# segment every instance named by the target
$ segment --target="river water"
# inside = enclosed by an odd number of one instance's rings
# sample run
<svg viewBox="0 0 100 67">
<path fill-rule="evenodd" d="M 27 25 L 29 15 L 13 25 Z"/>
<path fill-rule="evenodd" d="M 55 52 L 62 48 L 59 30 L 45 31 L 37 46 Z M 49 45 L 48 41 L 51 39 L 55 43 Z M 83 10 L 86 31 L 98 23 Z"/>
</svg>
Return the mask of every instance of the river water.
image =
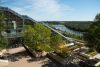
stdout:
<svg viewBox="0 0 100 67">
<path fill-rule="evenodd" d="M 83 32 L 75 31 L 68 28 L 63 25 L 52 25 L 53 28 L 58 29 L 64 32 L 65 32 L 79 36 L 83 36 Z"/>
</svg>

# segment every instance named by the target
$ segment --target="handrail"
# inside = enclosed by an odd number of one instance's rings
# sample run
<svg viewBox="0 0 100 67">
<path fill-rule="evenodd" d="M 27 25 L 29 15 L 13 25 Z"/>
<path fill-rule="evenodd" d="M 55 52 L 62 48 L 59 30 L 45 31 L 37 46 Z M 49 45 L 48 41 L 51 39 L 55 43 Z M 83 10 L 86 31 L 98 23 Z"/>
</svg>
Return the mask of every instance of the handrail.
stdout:
<svg viewBox="0 0 100 67">
<path fill-rule="evenodd" d="M 46 26 L 52 30 L 60 35 L 71 42 L 74 41 L 73 39 L 65 36 L 56 30 L 44 23 L 41 23 Z"/>
<path fill-rule="evenodd" d="M 71 46 L 75 44 L 73 39 L 65 36 L 56 30 L 44 23 L 42 23 L 42 24 L 50 29 L 60 35 L 64 38 L 69 41 L 68 45 Z M 33 19 L 29 17 L 31 21 L 34 21 Z M 36 23 L 40 23 L 37 21 L 34 22 Z"/>
</svg>

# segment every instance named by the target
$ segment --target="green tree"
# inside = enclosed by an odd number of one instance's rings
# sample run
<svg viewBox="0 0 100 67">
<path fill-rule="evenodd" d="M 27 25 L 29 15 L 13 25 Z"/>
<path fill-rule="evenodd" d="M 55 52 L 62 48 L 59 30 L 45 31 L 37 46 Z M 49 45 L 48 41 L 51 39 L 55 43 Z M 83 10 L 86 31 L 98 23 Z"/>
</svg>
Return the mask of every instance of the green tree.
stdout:
<svg viewBox="0 0 100 67">
<path fill-rule="evenodd" d="M 91 24 L 88 30 L 88 31 L 84 36 L 85 41 L 87 41 L 87 45 L 85 46 L 88 46 L 90 49 L 95 50 L 100 53 L 100 14 L 97 14 L 95 18 L 95 22 Z"/>
<path fill-rule="evenodd" d="M 1 10 L 0 13 L 0 32 L 3 30 L 5 25 L 4 24 L 4 14 Z"/>
<path fill-rule="evenodd" d="M 6 47 L 7 45 L 7 41 L 5 40 L 8 40 L 4 38 L 1 33 L 5 28 L 5 24 L 4 19 L 5 17 L 3 12 L 1 10 L 0 12 L 0 49 L 2 49 Z"/>
<path fill-rule="evenodd" d="M 28 45 L 29 47 L 36 50 L 39 50 L 44 51 L 42 50 L 46 51 L 50 50 L 50 45 L 49 47 L 50 43 L 51 30 L 44 26 L 45 25 L 39 24 L 35 24 L 34 27 L 30 26 L 27 27 L 23 35 L 24 40 L 24 44 Z"/>
<path fill-rule="evenodd" d="M 30 47 L 28 48 L 35 48 L 33 47 L 34 45 L 34 31 L 35 31 L 33 27 L 28 25 L 28 26 L 25 27 L 25 30 L 23 34 L 22 33 L 23 39 L 23 44 L 27 45 L 28 46 Z"/>
<path fill-rule="evenodd" d="M 94 20 L 96 21 L 100 21 L 100 13 L 98 13 L 95 18 Z"/>
<path fill-rule="evenodd" d="M 63 40 L 62 36 L 61 36 L 58 34 L 53 34 L 51 38 L 51 45 L 55 52 L 59 54 L 63 57 L 65 57 L 69 56 L 71 50 L 66 46 L 64 45 L 67 45 L 67 42 Z"/>
<path fill-rule="evenodd" d="M 55 48 L 61 43 L 63 42 L 61 41 L 63 41 L 61 36 L 58 34 L 52 34 L 51 41 L 51 46 Z"/>
</svg>

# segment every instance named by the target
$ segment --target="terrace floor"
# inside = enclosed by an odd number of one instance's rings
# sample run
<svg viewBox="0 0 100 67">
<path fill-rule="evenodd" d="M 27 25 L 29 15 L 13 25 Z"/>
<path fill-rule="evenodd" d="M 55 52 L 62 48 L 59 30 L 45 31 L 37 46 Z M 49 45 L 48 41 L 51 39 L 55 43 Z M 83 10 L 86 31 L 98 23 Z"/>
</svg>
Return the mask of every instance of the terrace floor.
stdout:
<svg viewBox="0 0 100 67">
<path fill-rule="evenodd" d="M 38 58 L 38 59 L 30 57 L 25 50 L 24 47 L 18 47 L 20 48 L 16 48 L 8 49 L 9 56 L 8 59 L 9 57 L 9 62 L 8 66 L 3 66 L 6 67 L 56 67 L 55 64 L 48 59 L 46 58 Z"/>
</svg>

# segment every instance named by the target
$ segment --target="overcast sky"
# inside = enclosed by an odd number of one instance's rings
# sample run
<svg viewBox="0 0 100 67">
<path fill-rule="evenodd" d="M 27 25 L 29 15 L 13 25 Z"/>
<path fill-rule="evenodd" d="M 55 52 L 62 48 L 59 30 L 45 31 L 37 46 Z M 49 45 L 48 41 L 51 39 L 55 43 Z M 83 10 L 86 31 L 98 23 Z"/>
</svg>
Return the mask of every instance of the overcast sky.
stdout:
<svg viewBox="0 0 100 67">
<path fill-rule="evenodd" d="M 0 5 L 3 6 L 8 7 L 12 9 L 21 14 L 24 14 L 29 16 L 38 21 L 48 21 L 46 20 L 51 21 L 90 21 L 94 20 L 95 15 L 100 12 L 100 0 L 0 0 Z"/>
</svg>

